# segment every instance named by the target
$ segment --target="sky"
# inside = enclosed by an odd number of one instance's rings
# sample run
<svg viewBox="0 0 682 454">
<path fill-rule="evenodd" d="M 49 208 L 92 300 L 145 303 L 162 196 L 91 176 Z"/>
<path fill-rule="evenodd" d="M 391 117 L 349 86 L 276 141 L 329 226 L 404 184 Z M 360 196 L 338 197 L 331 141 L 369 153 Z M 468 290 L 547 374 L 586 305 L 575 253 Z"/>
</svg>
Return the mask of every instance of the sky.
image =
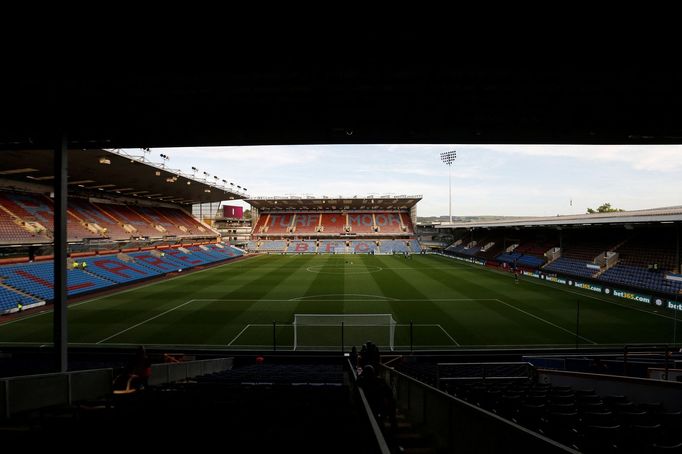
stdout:
<svg viewBox="0 0 682 454">
<path fill-rule="evenodd" d="M 595 208 L 606 202 L 626 210 L 682 205 L 682 145 L 631 146 L 525 145 L 340 145 L 162 148 L 152 149 L 149 158 L 160 163 L 159 153 L 169 156 L 165 166 L 191 174 L 192 167 L 247 188 L 250 196 L 311 196 L 420 195 L 424 198 L 418 205 L 418 216 L 435 216 L 448 215 L 448 167 L 440 159 L 440 152 L 457 150 L 457 158 L 452 168 L 452 216 L 537 216 L 586 213 L 588 207 Z M 135 155 L 140 150 L 125 150 Z"/>
</svg>

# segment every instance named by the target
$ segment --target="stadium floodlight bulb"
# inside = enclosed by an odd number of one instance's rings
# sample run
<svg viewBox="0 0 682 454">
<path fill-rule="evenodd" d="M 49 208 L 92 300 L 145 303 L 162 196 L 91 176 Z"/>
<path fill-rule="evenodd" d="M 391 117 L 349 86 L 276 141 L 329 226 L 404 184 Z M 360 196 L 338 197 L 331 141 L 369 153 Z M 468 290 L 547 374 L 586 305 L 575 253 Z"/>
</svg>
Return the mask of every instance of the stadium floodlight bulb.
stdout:
<svg viewBox="0 0 682 454">
<path fill-rule="evenodd" d="M 456 158 L 456 150 L 450 150 L 452 151 L 442 152 L 440 155 L 441 161 L 447 165 L 449 170 L 449 222 L 452 223 L 452 208 L 451 195 L 452 191 L 451 178 L 451 168 Z"/>
<path fill-rule="evenodd" d="M 445 163 L 446 165 L 450 165 L 455 161 L 456 157 L 456 150 L 451 150 L 453 151 L 442 152 L 440 155 L 441 161 Z"/>
</svg>

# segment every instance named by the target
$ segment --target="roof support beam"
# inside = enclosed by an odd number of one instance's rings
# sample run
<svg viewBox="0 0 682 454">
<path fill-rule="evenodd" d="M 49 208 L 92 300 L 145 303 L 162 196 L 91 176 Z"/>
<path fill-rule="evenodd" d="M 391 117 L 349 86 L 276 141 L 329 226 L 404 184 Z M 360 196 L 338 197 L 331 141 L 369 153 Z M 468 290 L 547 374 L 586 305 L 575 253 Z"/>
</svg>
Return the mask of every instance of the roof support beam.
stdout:
<svg viewBox="0 0 682 454">
<path fill-rule="evenodd" d="M 55 145 L 53 156 L 54 178 L 54 245 L 54 302 L 53 331 L 53 345 L 57 372 L 66 372 L 68 368 L 68 333 L 67 310 L 67 210 L 67 175 L 68 163 L 67 140 L 66 134 L 61 134 Z"/>
</svg>

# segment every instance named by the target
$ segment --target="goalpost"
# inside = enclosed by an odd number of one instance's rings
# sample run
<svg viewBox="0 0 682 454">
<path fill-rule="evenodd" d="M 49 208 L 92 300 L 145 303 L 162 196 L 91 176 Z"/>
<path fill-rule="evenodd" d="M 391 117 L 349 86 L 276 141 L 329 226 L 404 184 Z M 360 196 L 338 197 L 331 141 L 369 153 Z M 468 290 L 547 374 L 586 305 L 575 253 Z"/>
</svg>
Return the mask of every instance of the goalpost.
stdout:
<svg viewBox="0 0 682 454">
<path fill-rule="evenodd" d="M 339 348 L 345 346 L 359 346 L 368 341 L 374 342 L 377 346 L 394 350 L 395 334 L 396 323 L 391 314 L 294 314 L 293 326 L 294 330 L 293 346 L 294 350 L 309 348 Z"/>
</svg>

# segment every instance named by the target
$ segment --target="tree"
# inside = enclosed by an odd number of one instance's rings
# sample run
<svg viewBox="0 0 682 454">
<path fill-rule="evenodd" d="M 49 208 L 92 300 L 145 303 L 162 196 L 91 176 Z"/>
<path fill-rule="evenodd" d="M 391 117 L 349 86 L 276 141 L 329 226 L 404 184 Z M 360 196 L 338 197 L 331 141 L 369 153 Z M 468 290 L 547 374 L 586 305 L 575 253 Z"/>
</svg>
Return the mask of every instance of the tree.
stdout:
<svg viewBox="0 0 682 454">
<path fill-rule="evenodd" d="M 252 215 L 251 216 L 251 211 L 250 209 L 246 209 L 243 214 L 244 219 L 251 219 Z"/>
<path fill-rule="evenodd" d="M 623 209 L 615 208 L 612 207 L 610 203 L 607 202 L 599 206 L 596 210 L 588 207 L 587 212 L 588 214 L 601 213 L 620 212 L 624 211 Z"/>
</svg>

